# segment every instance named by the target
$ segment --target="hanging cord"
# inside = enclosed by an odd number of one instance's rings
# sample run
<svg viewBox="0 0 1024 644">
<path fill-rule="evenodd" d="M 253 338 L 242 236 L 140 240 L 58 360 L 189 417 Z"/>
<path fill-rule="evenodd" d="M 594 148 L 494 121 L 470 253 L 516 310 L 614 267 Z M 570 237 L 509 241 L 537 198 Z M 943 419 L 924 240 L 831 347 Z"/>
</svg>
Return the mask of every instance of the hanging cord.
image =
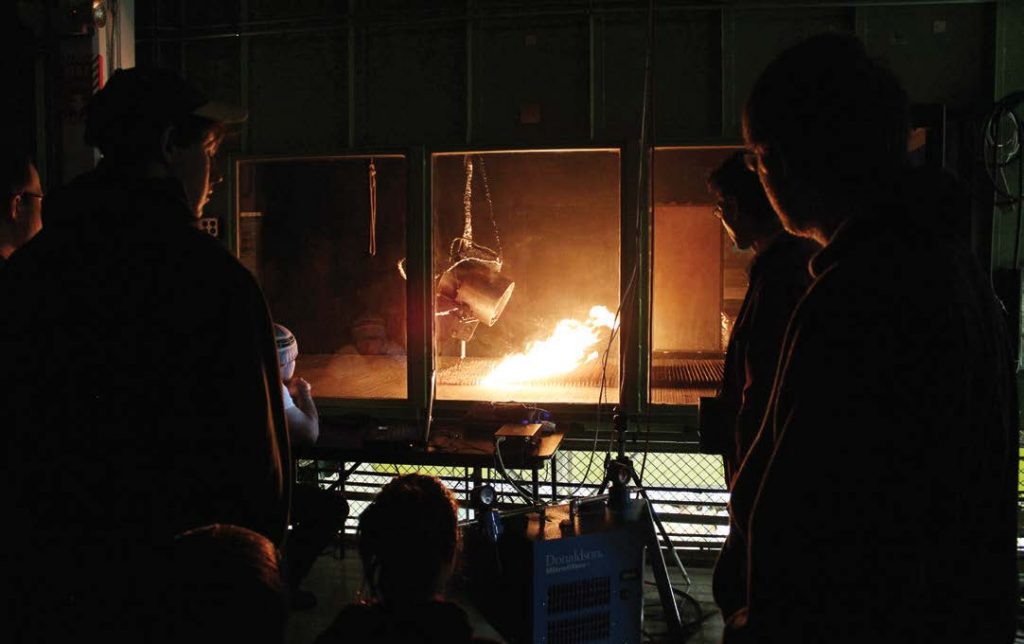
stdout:
<svg viewBox="0 0 1024 644">
<path fill-rule="evenodd" d="M 1005 169 L 1015 161 L 1021 161 L 1021 139 L 1024 134 L 1024 125 L 1015 113 L 1015 107 L 1024 101 L 1024 91 L 1008 95 L 998 102 L 986 121 L 984 132 L 985 144 L 991 149 L 991 160 L 985 158 L 986 164 L 985 169 L 996 193 L 1005 201 L 996 205 L 1013 205 L 1022 199 L 1022 187 L 1018 185 L 1016 194 L 1012 190 Z M 1002 123 L 1004 119 L 1008 120 L 1011 127 L 1004 129 Z M 1005 140 L 1002 134 L 1006 131 Z"/>
<path fill-rule="evenodd" d="M 370 256 L 375 256 L 377 251 L 376 231 L 377 225 L 377 184 L 375 162 L 372 156 L 369 161 L 368 174 L 369 198 L 370 223 L 369 228 L 369 246 L 368 251 Z"/>
<path fill-rule="evenodd" d="M 1022 139 L 1024 139 L 1024 121 L 1017 116 L 1014 110 L 1024 102 L 1024 92 L 1013 92 L 998 101 L 986 121 L 984 128 L 984 145 L 990 147 L 991 159 L 983 153 L 983 160 L 989 180 L 998 197 L 994 205 L 1005 208 L 1015 207 L 1016 215 L 1013 258 L 1015 268 L 1020 266 L 1020 237 L 1024 215 L 1024 158 L 1022 158 Z M 1017 189 L 1015 194 L 1012 189 L 1005 170 L 1015 162 L 1017 166 Z M 1001 131 L 1002 121 L 1008 118 L 1010 125 L 1008 137 L 1004 140 Z"/>
</svg>

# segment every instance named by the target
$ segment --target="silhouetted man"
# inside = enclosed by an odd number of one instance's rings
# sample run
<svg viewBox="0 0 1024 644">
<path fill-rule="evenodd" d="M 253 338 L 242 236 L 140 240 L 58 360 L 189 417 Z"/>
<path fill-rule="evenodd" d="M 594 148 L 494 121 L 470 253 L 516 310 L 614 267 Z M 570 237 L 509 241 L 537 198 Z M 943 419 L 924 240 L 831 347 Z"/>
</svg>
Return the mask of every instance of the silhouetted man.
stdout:
<svg viewBox="0 0 1024 644">
<path fill-rule="evenodd" d="M 168 548 L 174 535 L 203 524 L 227 523 L 249 528 L 280 544 L 287 524 L 289 452 L 272 327 L 262 295 L 252 276 L 217 241 L 194 226 L 211 192 L 210 166 L 223 132 L 222 122 L 242 116 L 207 100 L 198 90 L 170 72 L 137 69 L 116 72 L 88 108 L 86 139 L 104 154 L 99 166 L 46 198 L 43 232 L 10 259 L 0 278 L 6 317 L 0 347 L 6 365 L 0 374 L 0 409 L 5 465 L 0 495 L 9 517 L 3 552 L 6 590 L 17 598 L 14 611 L 25 640 L 101 633 L 105 639 L 146 640 L 152 587 L 148 561 Z"/>
<path fill-rule="evenodd" d="M 723 382 L 714 413 L 708 415 L 704 400 L 701 407 L 701 451 L 722 454 L 728 487 L 758 433 L 770 397 L 784 334 L 792 314 L 811 281 L 808 264 L 810 257 L 819 248 L 814 242 L 791 235 L 785 231 L 767 198 L 756 174 L 745 166 L 743 152 L 739 151 L 726 159 L 709 177 L 708 188 L 717 198 L 715 211 L 728 235 L 739 250 L 751 249 L 755 253 L 749 269 L 749 285 L 731 333 L 726 353 Z M 717 561 L 713 582 L 714 598 L 726 617 L 743 606 L 746 586 L 746 545 L 739 530 L 732 530 Z"/>
<path fill-rule="evenodd" d="M 41 216 L 43 194 L 39 174 L 29 157 L 23 155 L 15 154 L 3 159 L 3 165 L 0 169 L 0 183 L 6 191 L 3 211 L 0 215 L 0 266 L 4 265 L 13 252 L 25 244 L 40 231 L 42 225 Z"/>
<path fill-rule="evenodd" d="M 746 606 L 727 622 L 725 642 L 1011 642 L 1015 631 L 1017 434 L 1016 405 L 1007 333 L 989 282 L 966 247 L 912 213 L 914 205 L 900 196 L 907 137 L 907 97 L 892 73 L 868 58 L 858 40 L 829 34 L 813 38 L 782 53 L 758 79 L 745 108 L 744 135 L 763 186 L 786 229 L 826 245 L 811 261 L 815 280 L 790 322 L 765 423 L 735 482 L 730 509 L 736 526 L 748 536 L 750 565 Z"/>
</svg>

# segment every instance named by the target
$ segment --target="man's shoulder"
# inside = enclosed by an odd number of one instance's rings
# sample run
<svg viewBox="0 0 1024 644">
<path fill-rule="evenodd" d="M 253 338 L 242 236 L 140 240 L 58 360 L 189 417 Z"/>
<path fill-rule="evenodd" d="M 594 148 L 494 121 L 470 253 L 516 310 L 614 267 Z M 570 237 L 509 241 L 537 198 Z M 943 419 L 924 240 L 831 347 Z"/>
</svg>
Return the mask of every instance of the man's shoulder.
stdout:
<svg viewBox="0 0 1024 644">
<path fill-rule="evenodd" d="M 936 237 L 911 235 L 904 231 L 883 231 L 878 235 L 864 241 L 822 269 L 807 291 L 795 318 L 795 324 L 817 324 L 822 327 L 853 332 L 868 332 L 869 328 L 915 330 L 919 333 L 938 329 L 937 320 L 949 322 L 965 314 L 956 310 L 957 302 L 982 302 L 992 294 L 983 292 L 986 282 L 977 263 L 967 246 L 958 246 Z"/>
<path fill-rule="evenodd" d="M 226 278 L 241 280 L 247 282 L 254 282 L 255 278 L 222 243 L 215 238 L 204 232 L 192 227 L 186 226 L 180 233 L 180 241 L 182 248 L 190 254 L 190 258 L 200 263 L 198 269 L 216 269 L 219 274 Z"/>
</svg>

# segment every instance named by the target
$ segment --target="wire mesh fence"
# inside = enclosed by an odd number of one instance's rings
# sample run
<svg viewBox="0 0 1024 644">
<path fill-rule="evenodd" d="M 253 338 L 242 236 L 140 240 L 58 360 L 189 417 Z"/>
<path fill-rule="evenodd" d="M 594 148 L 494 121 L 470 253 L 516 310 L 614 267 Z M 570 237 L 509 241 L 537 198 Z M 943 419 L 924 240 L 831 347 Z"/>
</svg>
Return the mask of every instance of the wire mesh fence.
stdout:
<svg viewBox="0 0 1024 644">
<path fill-rule="evenodd" d="M 699 550 L 711 550 L 719 548 L 728 533 L 726 504 L 728 500 L 721 457 L 689 452 L 691 446 L 681 444 L 679 451 L 640 452 L 628 453 L 654 508 L 678 547 Z M 300 483 L 342 488 L 350 505 L 345 531 L 354 534 L 361 513 L 384 484 L 399 474 L 418 472 L 438 477 L 449 487 L 462 505 L 460 519 L 473 518 L 468 498 L 477 481 L 495 486 L 501 504 L 522 505 L 529 502 L 513 483 L 504 479 L 496 468 L 479 468 L 405 465 L 381 463 L 365 463 L 361 464 L 303 460 L 298 462 Z M 564 449 L 537 471 L 536 484 L 530 470 L 510 470 L 509 475 L 515 484 L 530 493 L 535 487 L 541 501 L 549 503 L 598 493 L 604 480 L 605 450 Z"/>
</svg>

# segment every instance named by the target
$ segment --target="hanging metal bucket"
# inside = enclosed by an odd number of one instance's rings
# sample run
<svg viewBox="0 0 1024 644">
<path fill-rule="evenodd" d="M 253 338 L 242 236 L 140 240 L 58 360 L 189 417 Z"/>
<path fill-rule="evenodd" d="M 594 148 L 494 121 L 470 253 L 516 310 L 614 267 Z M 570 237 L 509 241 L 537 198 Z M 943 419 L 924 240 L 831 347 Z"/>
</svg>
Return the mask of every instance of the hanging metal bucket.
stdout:
<svg viewBox="0 0 1024 644">
<path fill-rule="evenodd" d="M 511 280 L 501 275 L 493 264 L 469 259 L 462 261 L 442 276 L 439 287 L 441 293 L 467 308 L 474 317 L 488 326 L 493 326 L 500 316 L 512 295 L 515 283 Z"/>
</svg>

